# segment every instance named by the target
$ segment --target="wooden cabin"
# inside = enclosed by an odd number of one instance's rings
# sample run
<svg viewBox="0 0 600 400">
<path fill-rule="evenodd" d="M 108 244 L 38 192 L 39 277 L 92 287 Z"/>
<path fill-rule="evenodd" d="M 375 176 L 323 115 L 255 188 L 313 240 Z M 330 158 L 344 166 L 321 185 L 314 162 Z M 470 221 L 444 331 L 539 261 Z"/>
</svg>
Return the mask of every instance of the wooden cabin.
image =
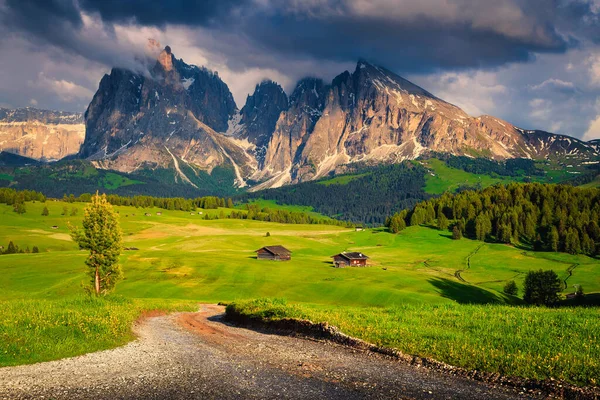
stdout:
<svg viewBox="0 0 600 400">
<path fill-rule="evenodd" d="M 257 259 L 261 260 L 265 260 L 286 261 L 291 259 L 291 251 L 280 245 L 274 246 L 265 246 L 260 249 L 256 250 L 257 255 Z"/>
<path fill-rule="evenodd" d="M 367 266 L 367 261 L 369 257 L 362 253 L 358 252 L 342 252 L 342 253 L 332 256 L 334 266 L 338 268 L 348 266 L 363 267 Z"/>
</svg>

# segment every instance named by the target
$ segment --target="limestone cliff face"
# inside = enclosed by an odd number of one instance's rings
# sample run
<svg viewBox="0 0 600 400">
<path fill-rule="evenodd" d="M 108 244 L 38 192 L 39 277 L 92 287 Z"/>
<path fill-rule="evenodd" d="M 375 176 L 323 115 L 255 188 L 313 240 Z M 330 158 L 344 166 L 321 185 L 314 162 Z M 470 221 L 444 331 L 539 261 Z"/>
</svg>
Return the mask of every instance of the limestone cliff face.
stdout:
<svg viewBox="0 0 600 400">
<path fill-rule="evenodd" d="M 77 153 L 84 139 L 85 133 L 85 127 L 82 114 L 34 109 L 30 108 L 11 110 L 0 108 L 0 151 L 5 151 L 41 161 L 54 161 Z"/>
</svg>

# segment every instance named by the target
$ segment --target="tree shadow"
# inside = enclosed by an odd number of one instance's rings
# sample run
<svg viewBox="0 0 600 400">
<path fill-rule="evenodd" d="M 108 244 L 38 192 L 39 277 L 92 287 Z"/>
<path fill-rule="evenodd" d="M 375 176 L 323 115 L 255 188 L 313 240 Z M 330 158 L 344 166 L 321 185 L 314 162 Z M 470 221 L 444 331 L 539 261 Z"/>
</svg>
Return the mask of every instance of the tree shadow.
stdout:
<svg viewBox="0 0 600 400">
<path fill-rule="evenodd" d="M 502 303 L 501 299 L 493 293 L 484 289 L 471 285 L 458 282 L 443 278 L 432 278 L 427 281 L 436 288 L 443 297 L 453 300 L 461 304 L 479 304 Z"/>
<path fill-rule="evenodd" d="M 447 239 L 453 240 L 452 235 L 452 233 L 440 233 L 439 236 Z"/>
</svg>

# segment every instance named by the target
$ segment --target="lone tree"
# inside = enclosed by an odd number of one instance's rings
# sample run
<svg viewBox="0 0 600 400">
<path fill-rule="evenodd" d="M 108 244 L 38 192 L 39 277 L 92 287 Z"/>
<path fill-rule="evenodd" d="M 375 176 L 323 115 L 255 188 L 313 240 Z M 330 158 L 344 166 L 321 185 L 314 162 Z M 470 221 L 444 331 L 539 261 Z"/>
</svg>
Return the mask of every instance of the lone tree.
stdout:
<svg viewBox="0 0 600 400">
<path fill-rule="evenodd" d="M 40 215 L 44 216 L 48 216 L 49 215 L 49 211 L 47 207 L 48 206 L 44 206 L 43 211 L 42 209 L 42 214 Z"/>
<path fill-rule="evenodd" d="M 71 236 L 81 249 L 90 250 L 90 254 L 85 262 L 89 269 L 94 289 L 96 295 L 105 294 L 114 288 L 117 281 L 122 278 L 122 272 L 118 262 L 122 247 L 122 237 L 117 214 L 114 211 L 112 205 L 108 202 L 105 194 L 100 195 L 97 193 L 92 197 L 90 205 L 86 206 L 82 224 L 83 230 L 71 226 Z"/>
<path fill-rule="evenodd" d="M 556 273 L 552 270 L 544 271 L 540 269 L 539 271 L 529 271 L 526 276 L 524 284 L 524 299 L 528 304 L 545 305 L 554 305 L 559 299 L 558 294 L 562 288 L 562 284 Z"/>
</svg>

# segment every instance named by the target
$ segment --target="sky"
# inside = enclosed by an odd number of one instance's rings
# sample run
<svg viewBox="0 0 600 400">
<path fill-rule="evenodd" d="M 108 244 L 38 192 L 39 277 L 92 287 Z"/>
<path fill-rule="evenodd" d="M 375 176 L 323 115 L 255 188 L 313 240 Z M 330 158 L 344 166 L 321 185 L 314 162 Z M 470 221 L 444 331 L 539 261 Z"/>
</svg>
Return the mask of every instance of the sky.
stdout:
<svg viewBox="0 0 600 400">
<path fill-rule="evenodd" d="M 100 79 L 114 67 L 141 70 L 149 38 L 171 47 L 175 56 L 190 64 L 201 65 L 216 71 L 229 86 L 240 109 L 257 83 L 265 79 L 275 80 L 290 94 L 300 77 L 314 76 L 329 80 L 345 70 L 353 71 L 359 57 L 394 71 L 443 99 L 459 106 L 473 116 L 493 115 L 526 129 L 540 129 L 589 140 L 600 137 L 600 0 L 195 0 L 0 0 L 0 107 L 26 107 L 84 112 L 98 87 Z"/>
</svg>

